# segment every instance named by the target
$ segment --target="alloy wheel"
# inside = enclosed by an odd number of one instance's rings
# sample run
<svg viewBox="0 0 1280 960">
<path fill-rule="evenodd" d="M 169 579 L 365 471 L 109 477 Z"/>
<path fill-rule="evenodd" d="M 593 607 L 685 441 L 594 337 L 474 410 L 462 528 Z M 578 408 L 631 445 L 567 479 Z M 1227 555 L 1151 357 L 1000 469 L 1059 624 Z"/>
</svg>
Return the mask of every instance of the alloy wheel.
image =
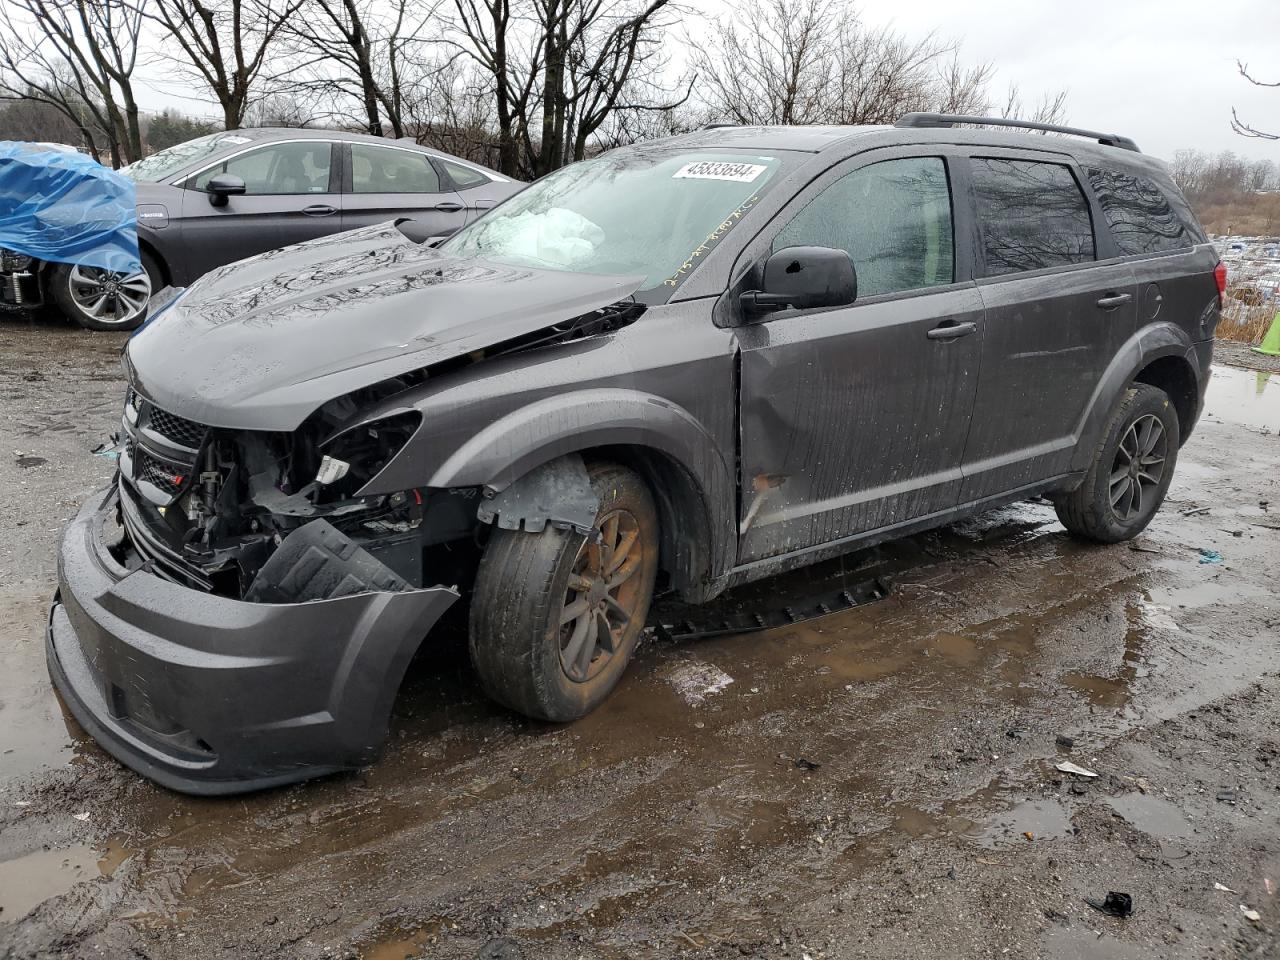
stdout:
<svg viewBox="0 0 1280 960">
<path fill-rule="evenodd" d="M 139 316 L 146 308 L 152 292 L 150 278 L 145 270 L 134 274 L 115 273 L 94 267 L 75 265 L 69 273 L 68 282 L 71 299 L 85 316 L 105 324 L 128 324 Z"/>
<path fill-rule="evenodd" d="M 1123 434 L 1110 474 L 1109 496 L 1111 508 L 1120 521 L 1129 521 L 1141 516 L 1148 507 L 1155 503 L 1164 473 L 1168 439 L 1162 421 L 1155 414 L 1147 414 L 1136 419 Z"/>
<path fill-rule="evenodd" d="M 643 564 L 644 546 L 637 521 L 630 512 L 620 509 L 607 514 L 596 523 L 598 539 L 584 543 L 575 560 L 560 618 L 559 643 L 560 662 L 566 676 L 574 682 L 587 683 L 600 672 L 620 648 L 642 598 L 639 580 L 633 577 Z"/>
</svg>

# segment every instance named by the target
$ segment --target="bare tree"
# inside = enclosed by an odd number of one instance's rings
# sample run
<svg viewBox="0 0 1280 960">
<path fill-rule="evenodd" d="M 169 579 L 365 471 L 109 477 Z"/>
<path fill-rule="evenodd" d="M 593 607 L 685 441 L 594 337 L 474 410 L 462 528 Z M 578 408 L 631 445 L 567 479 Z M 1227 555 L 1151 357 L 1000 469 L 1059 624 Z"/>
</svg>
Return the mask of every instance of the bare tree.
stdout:
<svg viewBox="0 0 1280 960">
<path fill-rule="evenodd" d="M 404 99 L 404 120 L 408 133 L 420 143 L 495 168 L 500 166 L 499 136 L 495 122 L 495 106 L 482 72 L 469 59 L 452 56 L 434 69 L 426 72 L 415 86 L 415 95 Z"/>
<path fill-rule="evenodd" d="M 862 124 L 893 123 L 904 113 L 923 110 L 965 114 L 987 114 L 992 108 L 989 87 L 996 72 L 991 64 L 964 65 L 957 45 L 932 34 L 912 39 L 886 27 L 870 27 L 861 21 L 854 6 L 842 0 L 748 0 L 734 16 L 717 24 L 708 42 L 696 44 L 695 62 L 709 111 L 717 118 L 744 124 Z M 1052 94 L 1035 109 L 1036 119 L 1062 115 L 1066 94 Z M 1006 115 L 1023 109 L 1015 88 L 1006 104 Z"/>
<path fill-rule="evenodd" d="M 142 18 L 138 8 L 125 0 L 15 0 L 0 10 L 0 97 L 11 99 L 36 99 L 55 107 L 79 126 L 91 150 L 98 156 L 98 135 L 106 140 L 114 167 L 142 157 L 138 107 L 134 96 L 132 76 L 137 63 Z"/>
<path fill-rule="evenodd" d="M 1033 108 L 1029 108 L 1025 105 L 1018 86 L 1010 83 L 999 115 L 1006 119 L 1019 119 L 1048 124 L 1062 124 L 1066 117 L 1066 91 L 1046 92 Z"/>
<path fill-rule="evenodd" d="M 1242 136 L 1268 140 L 1280 140 L 1280 133 L 1265 132 L 1241 120 L 1235 108 L 1233 106 L 1231 124 L 1233 131 Z M 1237 65 L 1240 73 L 1248 82 L 1258 87 L 1271 88 L 1280 88 L 1280 82 L 1264 82 L 1251 75 L 1247 64 L 1237 60 Z"/>
<path fill-rule="evenodd" d="M 541 65 L 541 51 L 536 37 L 520 29 L 520 13 L 512 10 L 512 3 L 520 4 L 523 0 L 454 0 L 454 24 L 461 37 L 457 47 L 471 59 L 483 74 L 494 101 L 498 133 L 498 170 L 510 176 L 520 175 L 520 141 L 528 138 L 527 123 Z"/>
<path fill-rule="evenodd" d="M 584 157 L 619 113 L 674 111 L 688 96 L 683 87 L 668 89 L 660 40 L 663 32 L 673 26 L 676 8 L 670 0 L 453 0 L 455 37 L 451 42 L 479 69 L 495 108 L 498 139 L 498 168 L 509 175 L 537 177 L 568 162 Z"/>
<path fill-rule="evenodd" d="M 424 48 L 437 30 L 436 5 L 422 0 L 305 0 L 297 15 L 291 18 L 285 30 L 299 46 L 303 61 L 290 69 L 292 79 L 285 79 L 283 89 L 303 90 L 330 99 L 336 117 L 354 116 L 371 135 L 386 135 L 385 117 L 393 137 L 405 136 L 407 104 L 417 96 L 425 75 L 437 67 L 429 62 Z M 358 104 L 358 112 L 350 114 L 350 103 Z"/>
<path fill-rule="evenodd" d="M 177 51 L 161 55 L 178 64 L 211 92 L 223 110 L 225 129 L 241 127 L 254 94 L 257 82 L 270 54 L 278 51 L 278 36 L 285 23 L 297 10 L 302 0 L 142 0 L 146 13 L 176 45 Z"/>
</svg>

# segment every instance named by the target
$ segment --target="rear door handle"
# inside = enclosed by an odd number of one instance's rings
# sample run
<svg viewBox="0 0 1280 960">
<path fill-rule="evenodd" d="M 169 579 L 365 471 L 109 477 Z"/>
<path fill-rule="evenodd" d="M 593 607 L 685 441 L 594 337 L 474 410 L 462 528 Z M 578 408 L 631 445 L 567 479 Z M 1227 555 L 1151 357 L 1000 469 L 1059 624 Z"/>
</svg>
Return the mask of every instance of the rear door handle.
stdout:
<svg viewBox="0 0 1280 960">
<path fill-rule="evenodd" d="M 1105 296 L 1096 301 L 1096 305 L 1101 309 L 1106 310 L 1113 310 L 1132 301 L 1132 295 L 1128 293 Z"/>
<path fill-rule="evenodd" d="M 974 322 L 958 322 L 951 319 L 928 331 L 927 337 L 932 340 L 951 340 L 960 338 L 976 332 L 978 325 Z"/>
<path fill-rule="evenodd" d="M 454 202 L 443 202 L 435 205 L 434 209 L 441 212 L 447 212 L 449 213 L 458 212 L 464 209 L 462 204 Z"/>
<path fill-rule="evenodd" d="M 301 211 L 306 216 L 317 217 L 328 216 L 336 213 L 337 209 L 333 206 L 321 204 L 307 206 Z"/>
</svg>

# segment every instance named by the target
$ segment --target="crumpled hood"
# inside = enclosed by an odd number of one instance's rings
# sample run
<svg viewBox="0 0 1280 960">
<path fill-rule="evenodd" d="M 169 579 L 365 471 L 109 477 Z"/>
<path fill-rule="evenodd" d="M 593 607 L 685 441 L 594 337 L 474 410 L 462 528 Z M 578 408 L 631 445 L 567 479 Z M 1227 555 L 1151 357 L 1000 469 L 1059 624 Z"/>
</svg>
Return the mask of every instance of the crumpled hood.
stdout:
<svg viewBox="0 0 1280 960">
<path fill-rule="evenodd" d="M 451 257 L 409 240 L 389 222 L 272 252 L 215 270 L 192 285 L 180 299 L 137 332 L 126 345 L 125 362 L 131 383 L 160 408 L 198 422 L 223 428 L 291 431 L 322 403 L 365 386 L 520 336 L 625 299 L 638 289 L 643 279 L 540 270 Z"/>
</svg>

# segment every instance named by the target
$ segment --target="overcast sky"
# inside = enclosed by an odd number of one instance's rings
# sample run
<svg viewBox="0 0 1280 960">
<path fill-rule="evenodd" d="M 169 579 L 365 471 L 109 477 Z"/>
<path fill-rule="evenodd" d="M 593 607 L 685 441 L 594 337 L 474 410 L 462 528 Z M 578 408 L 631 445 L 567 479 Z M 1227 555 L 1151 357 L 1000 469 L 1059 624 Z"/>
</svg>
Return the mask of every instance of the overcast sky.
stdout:
<svg viewBox="0 0 1280 960">
<path fill-rule="evenodd" d="M 1280 90 L 1251 87 L 1237 72 L 1236 59 L 1245 60 L 1258 78 L 1280 83 L 1280 0 L 1074 0 L 860 0 L 856 5 L 869 25 L 891 24 L 912 37 L 934 30 L 940 36 L 961 41 L 962 57 L 971 62 L 990 62 L 998 69 L 994 90 L 1000 92 L 1010 81 L 1018 84 L 1025 102 L 1033 102 L 1047 90 L 1067 89 L 1067 121 L 1080 126 L 1131 136 L 1145 152 L 1169 159 L 1178 148 L 1191 147 L 1212 152 L 1228 149 L 1249 157 L 1280 160 L 1280 141 L 1250 140 L 1234 134 L 1229 127 L 1231 106 L 1255 126 L 1280 132 Z M 216 115 L 211 103 L 191 97 L 190 84 L 146 83 L 159 78 L 155 67 L 143 71 L 142 105 L 153 110 L 169 105 L 194 114 Z M 733 0 L 682 0 L 686 6 L 718 18 L 733 8 Z"/>
<path fill-rule="evenodd" d="M 1234 105 L 1245 120 L 1260 128 L 1280 132 L 1280 89 L 1265 90 L 1253 87 L 1237 74 L 1236 59 L 1244 60 L 1258 78 L 1280 83 L 1280 0 L 1076 0 L 1072 3 L 1043 0 L 864 0 L 858 5 L 869 23 L 892 22 L 907 34 L 935 31 L 961 41 L 965 58 L 993 63 L 998 71 L 997 84 L 1016 82 L 1029 102 L 1047 89 L 1067 89 L 1067 115 L 1071 124 L 1132 136 L 1144 151 L 1168 159 L 1178 148 L 1191 147 L 1214 152 L 1227 149 L 1255 158 L 1280 159 L 1280 141 L 1247 140 L 1230 131 L 1230 108 Z"/>
</svg>

